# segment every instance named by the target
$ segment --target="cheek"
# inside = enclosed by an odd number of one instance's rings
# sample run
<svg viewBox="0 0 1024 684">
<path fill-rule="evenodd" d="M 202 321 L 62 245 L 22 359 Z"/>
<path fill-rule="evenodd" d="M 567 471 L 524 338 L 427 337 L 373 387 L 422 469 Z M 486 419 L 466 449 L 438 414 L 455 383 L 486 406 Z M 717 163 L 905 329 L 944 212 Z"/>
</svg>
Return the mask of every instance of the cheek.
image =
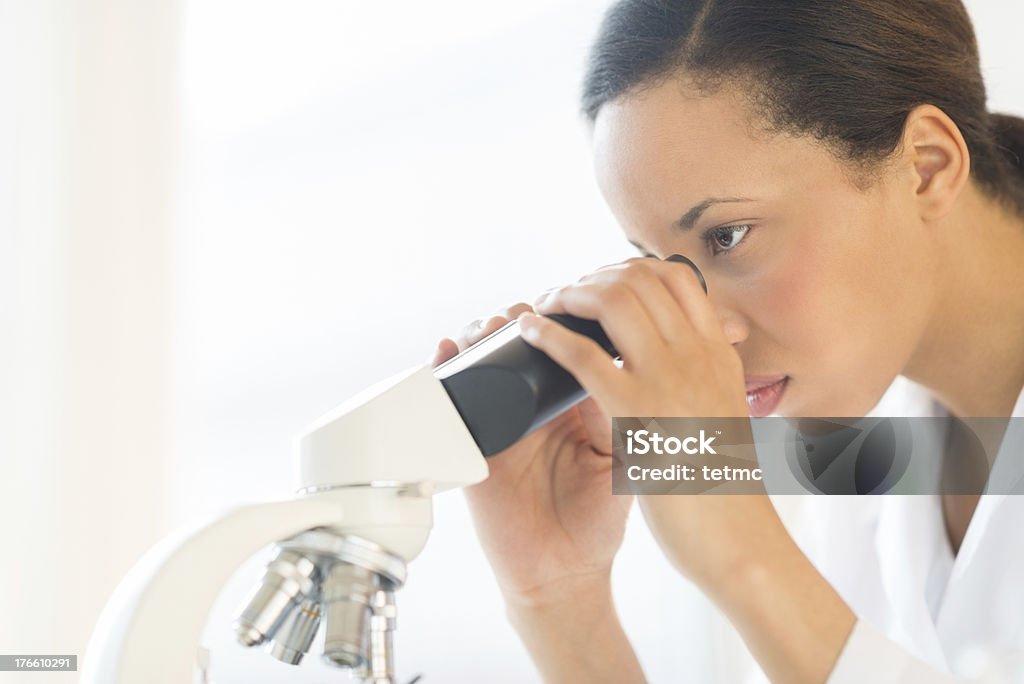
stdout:
<svg viewBox="0 0 1024 684">
<path fill-rule="evenodd" d="M 791 396 L 783 408 L 791 415 L 861 415 L 870 409 L 901 368 L 883 337 L 871 332 L 888 323 L 885 317 L 891 309 L 887 302 L 889 282 L 884 282 L 880 272 L 873 238 L 862 230 L 859 234 L 836 232 L 857 230 L 856 226 L 845 225 L 827 233 L 807 231 L 797 248 L 791 250 L 777 267 L 759 277 L 756 289 L 747 300 L 749 312 L 756 316 L 755 324 L 772 350 L 763 350 L 779 366 L 767 370 L 789 372 L 795 377 Z"/>
<path fill-rule="evenodd" d="M 827 239 L 816 239 L 814 231 L 800 231 L 801 239 L 785 245 L 783 253 L 777 253 L 771 266 L 760 271 L 751 281 L 745 301 L 747 311 L 754 319 L 754 324 L 784 358 L 779 360 L 798 367 L 821 353 L 821 349 L 835 342 L 835 317 L 841 311 L 846 294 L 838 285 L 836 274 L 840 267 Z M 787 369 L 795 373 L 796 367 Z"/>
<path fill-rule="evenodd" d="M 830 276 L 830 269 L 816 256 L 803 250 L 800 257 L 789 261 L 788 265 L 759 280 L 757 295 L 750 300 L 751 310 L 757 313 L 757 326 L 782 348 L 787 362 L 798 366 L 821 353 L 821 349 L 835 342 L 835 321 L 831 318 L 838 309 L 837 294 L 834 289 L 835 282 Z M 796 372 L 797 368 L 790 368 L 789 372 Z"/>
</svg>

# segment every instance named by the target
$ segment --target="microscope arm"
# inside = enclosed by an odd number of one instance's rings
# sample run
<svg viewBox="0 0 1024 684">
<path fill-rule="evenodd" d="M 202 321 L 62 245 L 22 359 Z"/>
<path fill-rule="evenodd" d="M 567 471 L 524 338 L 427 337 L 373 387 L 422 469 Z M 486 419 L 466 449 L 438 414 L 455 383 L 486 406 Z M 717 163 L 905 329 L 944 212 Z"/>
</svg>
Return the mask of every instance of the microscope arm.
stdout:
<svg viewBox="0 0 1024 684">
<path fill-rule="evenodd" d="M 339 524 L 343 517 L 342 506 L 331 500 L 306 498 L 242 506 L 227 512 L 213 522 L 176 532 L 150 549 L 122 581 L 110 603 L 106 606 L 91 638 L 82 673 L 82 684 L 191 683 L 202 632 L 209 610 L 230 576 L 243 562 L 273 540 L 288 538 L 312 528 Z"/>
</svg>

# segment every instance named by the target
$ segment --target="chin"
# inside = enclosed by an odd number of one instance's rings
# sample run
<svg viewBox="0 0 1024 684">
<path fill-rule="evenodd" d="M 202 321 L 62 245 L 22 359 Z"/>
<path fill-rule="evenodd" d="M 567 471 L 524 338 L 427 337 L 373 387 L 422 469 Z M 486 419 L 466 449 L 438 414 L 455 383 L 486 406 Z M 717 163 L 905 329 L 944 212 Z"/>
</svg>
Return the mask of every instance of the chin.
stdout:
<svg viewBox="0 0 1024 684">
<path fill-rule="evenodd" d="M 813 417 L 817 418 L 830 417 L 865 417 L 877 403 L 866 398 L 855 396 L 837 396 L 834 392 L 829 396 L 815 400 L 807 400 L 800 396 L 800 386 L 791 379 L 785 396 L 777 407 L 774 415 L 789 418 Z"/>
</svg>

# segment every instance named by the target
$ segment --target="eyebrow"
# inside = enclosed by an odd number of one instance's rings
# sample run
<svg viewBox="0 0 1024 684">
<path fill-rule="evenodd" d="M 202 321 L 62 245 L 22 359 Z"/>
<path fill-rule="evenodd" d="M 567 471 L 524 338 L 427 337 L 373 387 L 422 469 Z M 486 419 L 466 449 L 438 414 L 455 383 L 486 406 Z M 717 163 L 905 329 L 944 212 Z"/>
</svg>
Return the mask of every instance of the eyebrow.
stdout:
<svg viewBox="0 0 1024 684">
<path fill-rule="evenodd" d="M 746 202 L 753 201 L 748 198 L 725 197 L 723 198 L 706 198 L 690 209 L 677 220 L 673 226 L 685 231 L 691 230 L 705 210 L 716 204 L 723 203 Z"/>
<path fill-rule="evenodd" d="M 754 201 L 749 198 L 727 197 L 710 197 L 703 200 L 688 210 L 676 221 L 671 226 L 684 232 L 691 230 L 695 225 L 705 210 L 716 204 L 724 203 L 747 202 Z M 630 244 L 643 252 L 647 250 L 634 240 L 628 240 Z"/>
</svg>

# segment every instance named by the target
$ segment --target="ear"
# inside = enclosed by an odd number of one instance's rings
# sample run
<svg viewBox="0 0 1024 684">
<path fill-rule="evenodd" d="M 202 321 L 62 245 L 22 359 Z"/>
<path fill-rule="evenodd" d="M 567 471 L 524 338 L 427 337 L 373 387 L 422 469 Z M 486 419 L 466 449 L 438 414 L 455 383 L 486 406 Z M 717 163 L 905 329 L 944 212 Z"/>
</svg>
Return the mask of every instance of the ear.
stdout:
<svg viewBox="0 0 1024 684">
<path fill-rule="evenodd" d="M 939 218 L 950 210 L 969 179 L 970 159 L 966 143 L 957 125 L 940 109 L 934 105 L 926 104 L 915 107 L 907 116 L 901 141 L 903 154 L 907 156 L 914 174 L 915 196 L 921 218 L 927 221 Z"/>
</svg>

